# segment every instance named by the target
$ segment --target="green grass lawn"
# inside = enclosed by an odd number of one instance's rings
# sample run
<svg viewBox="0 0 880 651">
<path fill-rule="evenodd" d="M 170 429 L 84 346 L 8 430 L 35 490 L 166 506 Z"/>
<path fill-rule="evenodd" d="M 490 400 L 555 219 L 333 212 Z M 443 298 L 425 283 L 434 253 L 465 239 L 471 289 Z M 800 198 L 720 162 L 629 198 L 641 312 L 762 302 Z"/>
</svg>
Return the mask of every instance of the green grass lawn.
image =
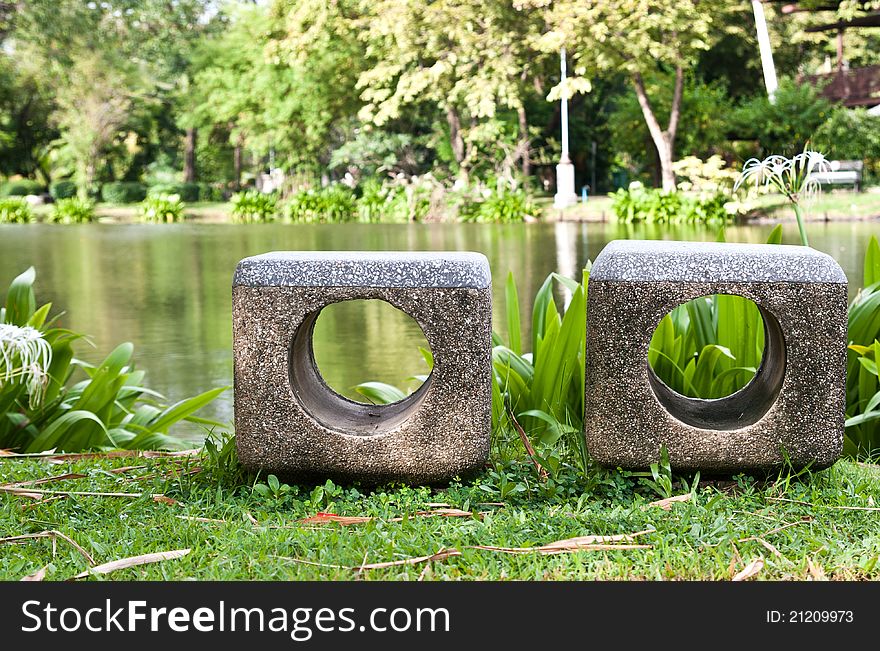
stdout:
<svg viewBox="0 0 880 651">
<path fill-rule="evenodd" d="M 687 579 L 728 580 L 748 567 L 757 579 L 880 579 L 880 466 L 842 461 L 827 471 L 759 480 L 745 476 L 700 483 L 693 492 L 677 483 L 673 494 L 688 496 L 662 507 L 650 504 L 659 498 L 633 473 L 593 470 L 586 477 L 564 467 L 555 481 L 542 482 L 524 460 L 498 466 L 472 481 L 435 489 L 395 487 L 372 490 L 332 485 L 252 489 L 253 481 L 202 454 L 189 457 L 64 458 L 55 460 L 0 457 L 0 578 L 15 580 L 45 568 L 46 580 L 64 580 L 108 561 L 158 552 L 190 549 L 184 557 L 118 570 L 99 579 L 427 579 Z M 646 531 L 632 539 L 591 541 L 593 547 L 548 555 L 532 548 L 586 535 L 615 536 Z M 322 512 L 361 519 L 352 523 L 303 521 Z M 61 532 L 32 538 L 12 538 L 49 531 Z M 125 495 L 84 495 L 77 492 L 120 493 Z M 479 547 L 526 549 L 517 552 Z M 372 564 L 399 562 L 382 568 Z"/>
</svg>

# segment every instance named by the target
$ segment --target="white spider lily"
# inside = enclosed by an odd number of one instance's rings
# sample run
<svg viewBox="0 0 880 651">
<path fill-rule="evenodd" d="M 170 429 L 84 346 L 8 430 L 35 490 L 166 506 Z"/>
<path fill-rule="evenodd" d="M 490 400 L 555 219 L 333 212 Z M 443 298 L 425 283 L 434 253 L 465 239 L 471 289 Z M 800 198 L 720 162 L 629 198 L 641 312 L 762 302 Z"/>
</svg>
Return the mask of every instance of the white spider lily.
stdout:
<svg viewBox="0 0 880 651">
<path fill-rule="evenodd" d="M 734 191 L 747 182 L 751 182 L 755 187 L 764 186 L 772 186 L 789 200 L 794 208 L 803 245 L 808 246 L 808 241 L 803 221 L 800 205 L 801 201 L 814 199 L 822 188 L 814 173 L 830 171 L 830 164 L 823 154 L 816 151 L 806 149 L 791 159 L 778 155 L 772 155 L 762 160 L 755 158 L 747 160 L 740 176 L 734 186 Z"/>
<path fill-rule="evenodd" d="M 18 326 L 10 324 L 0 323 L 0 389 L 5 384 L 19 378 L 25 383 L 32 407 L 38 404 L 49 378 L 48 372 L 52 359 L 52 349 L 40 331 L 30 326 Z"/>
</svg>

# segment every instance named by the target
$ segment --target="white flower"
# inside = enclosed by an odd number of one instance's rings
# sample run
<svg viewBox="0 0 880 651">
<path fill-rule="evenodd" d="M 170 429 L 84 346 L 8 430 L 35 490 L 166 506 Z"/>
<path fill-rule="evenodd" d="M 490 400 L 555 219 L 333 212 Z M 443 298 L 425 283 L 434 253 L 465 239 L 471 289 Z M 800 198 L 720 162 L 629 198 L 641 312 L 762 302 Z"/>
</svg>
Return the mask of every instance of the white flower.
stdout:
<svg viewBox="0 0 880 651">
<path fill-rule="evenodd" d="M 52 358 L 52 349 L 40 331 L 30 326 L 17 326 L 12 324 L 0 323 L 0 388 L 4 384 L 19 378 L 25 381 L 32 407 L 38 402 L 43 390 L 48 383 L 48 373 Z"/>
</svg>

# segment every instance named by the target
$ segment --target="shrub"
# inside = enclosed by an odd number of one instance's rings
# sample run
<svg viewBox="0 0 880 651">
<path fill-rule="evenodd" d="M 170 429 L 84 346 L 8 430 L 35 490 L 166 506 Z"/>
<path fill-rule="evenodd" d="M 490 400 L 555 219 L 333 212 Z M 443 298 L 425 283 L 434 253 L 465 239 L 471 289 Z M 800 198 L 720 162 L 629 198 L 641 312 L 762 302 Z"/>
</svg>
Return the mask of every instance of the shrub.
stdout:
<svg viewBox="0 0 880 651">
<path fill-rule="evenodd" d="M 201 190 L 201 186 L 196 183 L 174 183 L 172 184 L 158 184 L 150 186 L 147 196 L 177 195 L 185 202 L 196 202 L 200 200 Z"/>
<path fill-rule="evenodd" d="M 612 207 L 618 220 L 628 222 L 677 223 L 681 222 L 724 223 L 730 216 L 726 206 L 731 199 L 725 194 L 719 193 L 707 197 L 689 196 L 681 192 L 668 192 L 658 189 L 645 188 L 640 182 L 632 182 L 627 189 L 621 188 L 609 195 L 613 200 Z"/>
<path fill-rule="evenodd" d="M 235 193 L 230 200 L 232 204 L 232 217 L 234 222 L 241 223 L 268 222 L 274 220 L 277 210 L 277 197 L 273 194 L 266 194 L 256 190 Z"/>
<path fill-rule="evenodd" d="M 359 218 L 357 199 L 349 187 L 339 184 L 334 184 L 324 188 L 303 190 L 296 193 L 289 198 L 285 205 L 285 216 L 293 222 L 322 223 L 353 222 Z"/>
<path fill-rule="evenodd" d="M 35 270 L 31 268 L 13 280 L 6 297 L 6 308 L 0 309 L 0 447 L 29 454 L 52 449 L 67 452 L 113 448 L 137 449 L 180 448 L 181 439 L 168 436 L 169 429 L 181 420 L 190 420 L 195 412 L 216 398 L 225 388 L 217 388 L 169 406 L 161 403 L 165 398 L 143 386 L 145 373 L 134 369 L 131 363 L 133 348 L 129 342 L 117 346 L 97 368 L 79 360 L 72 346 L 84 336 L 69 330 L 53 327 L 54 318 L 48 318 L 50 304 L 37 309 L 33 289 Z M 76 383 L 70 383 L 75 374 L 81 376 Z"/>
<path fill-rule="evenodd" d="M 167 223 L 172 223 L 180 221 L 184 218 L 184 214 L 185 204 L 178 195 L 158 195 L 145 198 L 140 206 L 140 213 L 143 220 L 148 222 Z"/>
<path fill-rule="evenodd" d="M 756 141 L 763 157 L 770 153 L 794 154 L 803 150 L 817 129 L 832 114 L 832 104 L 820 95 L 818 90 L 811 84 L 798 82 L 790 79 L 781 79 L 772 103 L 766 94 L 761 93 L 748 100 L 731 113 L 732 130 L 742 137 Z"/>
<path fill-rule="evenodd" d="M 25 179 L 10 181 L 3 184 L 0 188 L 0 197 L 20 197 L 30 195 L 38 195 L 43 193 L 44 189 L 43 185 L 36 181 Z"/>
<path fill-rule="evenodd" d="M 105 184 L 101 190 L 101 197 L 103 201 L 116 204 L 124 204 L 137 203 L 143 201 L 147 195 L 147 188 L 143 183 L 137 182 L 115 182 Z"/>
<path fill-rule="evenodd" d="M 62 180 L 51 184 L 49 190 L 50 194 L 55 200 L 68 199 L 76 196 L 78 191 L 76 184 L 71 180 Z"/>
<path fill-rule="evenodd" d="M 54 204 L 53 209 L 47 220 L 51 223 L 70 224 L 79 224 L 92 222 L 95 218 L 95 204 L 89 200 L 84 200 L 74 197 L 72 198 L 60 199 Z"/>
<path fill-rule="evenodd" d="M 223 189 L 215 185 L 207 183 L 199 183 L 199 200 L 205 202 L 219 202 L 224 200 Z"/>
<path fill-rule="evenodd" d="M 411 217 L 413 221 L 420 221 L 426 216 L 430 208 L 430 203 L 427 199 L 420 196 L 413 196 L 412 214 L 410 208 L 410 197 L 405 186 L 392 183 L 383 183 L 377 179 L 369 179 L 360 185 L 360 196 L 357 200 L 358 221 L 370 223 L 386 222 L 397 223 L 410 221 Z M 414 194 L 411 189 L 410 195 Z"/>
<path fill-rule="evenodd" d="M 34 215 L 30 205 L 23 198 L 13 197 L 0 199 L 0 224 L 5 223 L 9 224 L 22 223 L 29 223 L 34 221 Z"/>
<path fill-rule="evenodd" d="M 508 189 L 497 190 L 482 189 L 471 189 L 463 193 L 453 194 L 451 203 L 456 207 L 458 220 L 466 222 L 493 223 L 509 223 L 539 218 L 542 211 L 526 192 L 521 189 L 512 190 Z"/>
</svg>

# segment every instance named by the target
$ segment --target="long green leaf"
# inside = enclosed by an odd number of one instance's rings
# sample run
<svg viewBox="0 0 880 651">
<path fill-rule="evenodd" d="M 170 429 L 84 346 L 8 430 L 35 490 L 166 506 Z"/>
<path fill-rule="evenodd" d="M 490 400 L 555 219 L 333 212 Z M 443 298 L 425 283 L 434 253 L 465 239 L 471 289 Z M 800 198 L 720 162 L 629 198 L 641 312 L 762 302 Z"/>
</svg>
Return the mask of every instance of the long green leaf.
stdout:
<svg viewBox="0 0 880 651">
<path fill-rule="evenodd" d="M 522 351 L 521 328 L 520 322 L 518 293 L 512 272 L 509 272 L 505 288 L 505 300 L 507 324 L 509 348 L 517 355 L 521 355 Z"/>
<path fill-rule="evenodd" d="M 151 431 L 155 432 L 166 433 L 169 427 L 202 408 L 211 402 L 221 394 L 226 391 L 229 387 L 219 387 L 180 401 L 169 407 L 151 421 L 148 426 Z"/>
<path fill-rule="evenodd" d="M 30 267 L 12 281 L 7 293 L 4 321 L 14 325 L 22 326 L 26 325 L 34 313 L 36 308 L 33 286 L 35 279 L 35 267 Z"/>
<path fill-rule="evenodd" d="M 366 382 L 360 384 L 355 387 L 356 391 L 375 404 L 388 404 L 402 400 L 406 398 L 406 394 L 398 388 L 391 385 L 379 382 Z"/>
</svg>

